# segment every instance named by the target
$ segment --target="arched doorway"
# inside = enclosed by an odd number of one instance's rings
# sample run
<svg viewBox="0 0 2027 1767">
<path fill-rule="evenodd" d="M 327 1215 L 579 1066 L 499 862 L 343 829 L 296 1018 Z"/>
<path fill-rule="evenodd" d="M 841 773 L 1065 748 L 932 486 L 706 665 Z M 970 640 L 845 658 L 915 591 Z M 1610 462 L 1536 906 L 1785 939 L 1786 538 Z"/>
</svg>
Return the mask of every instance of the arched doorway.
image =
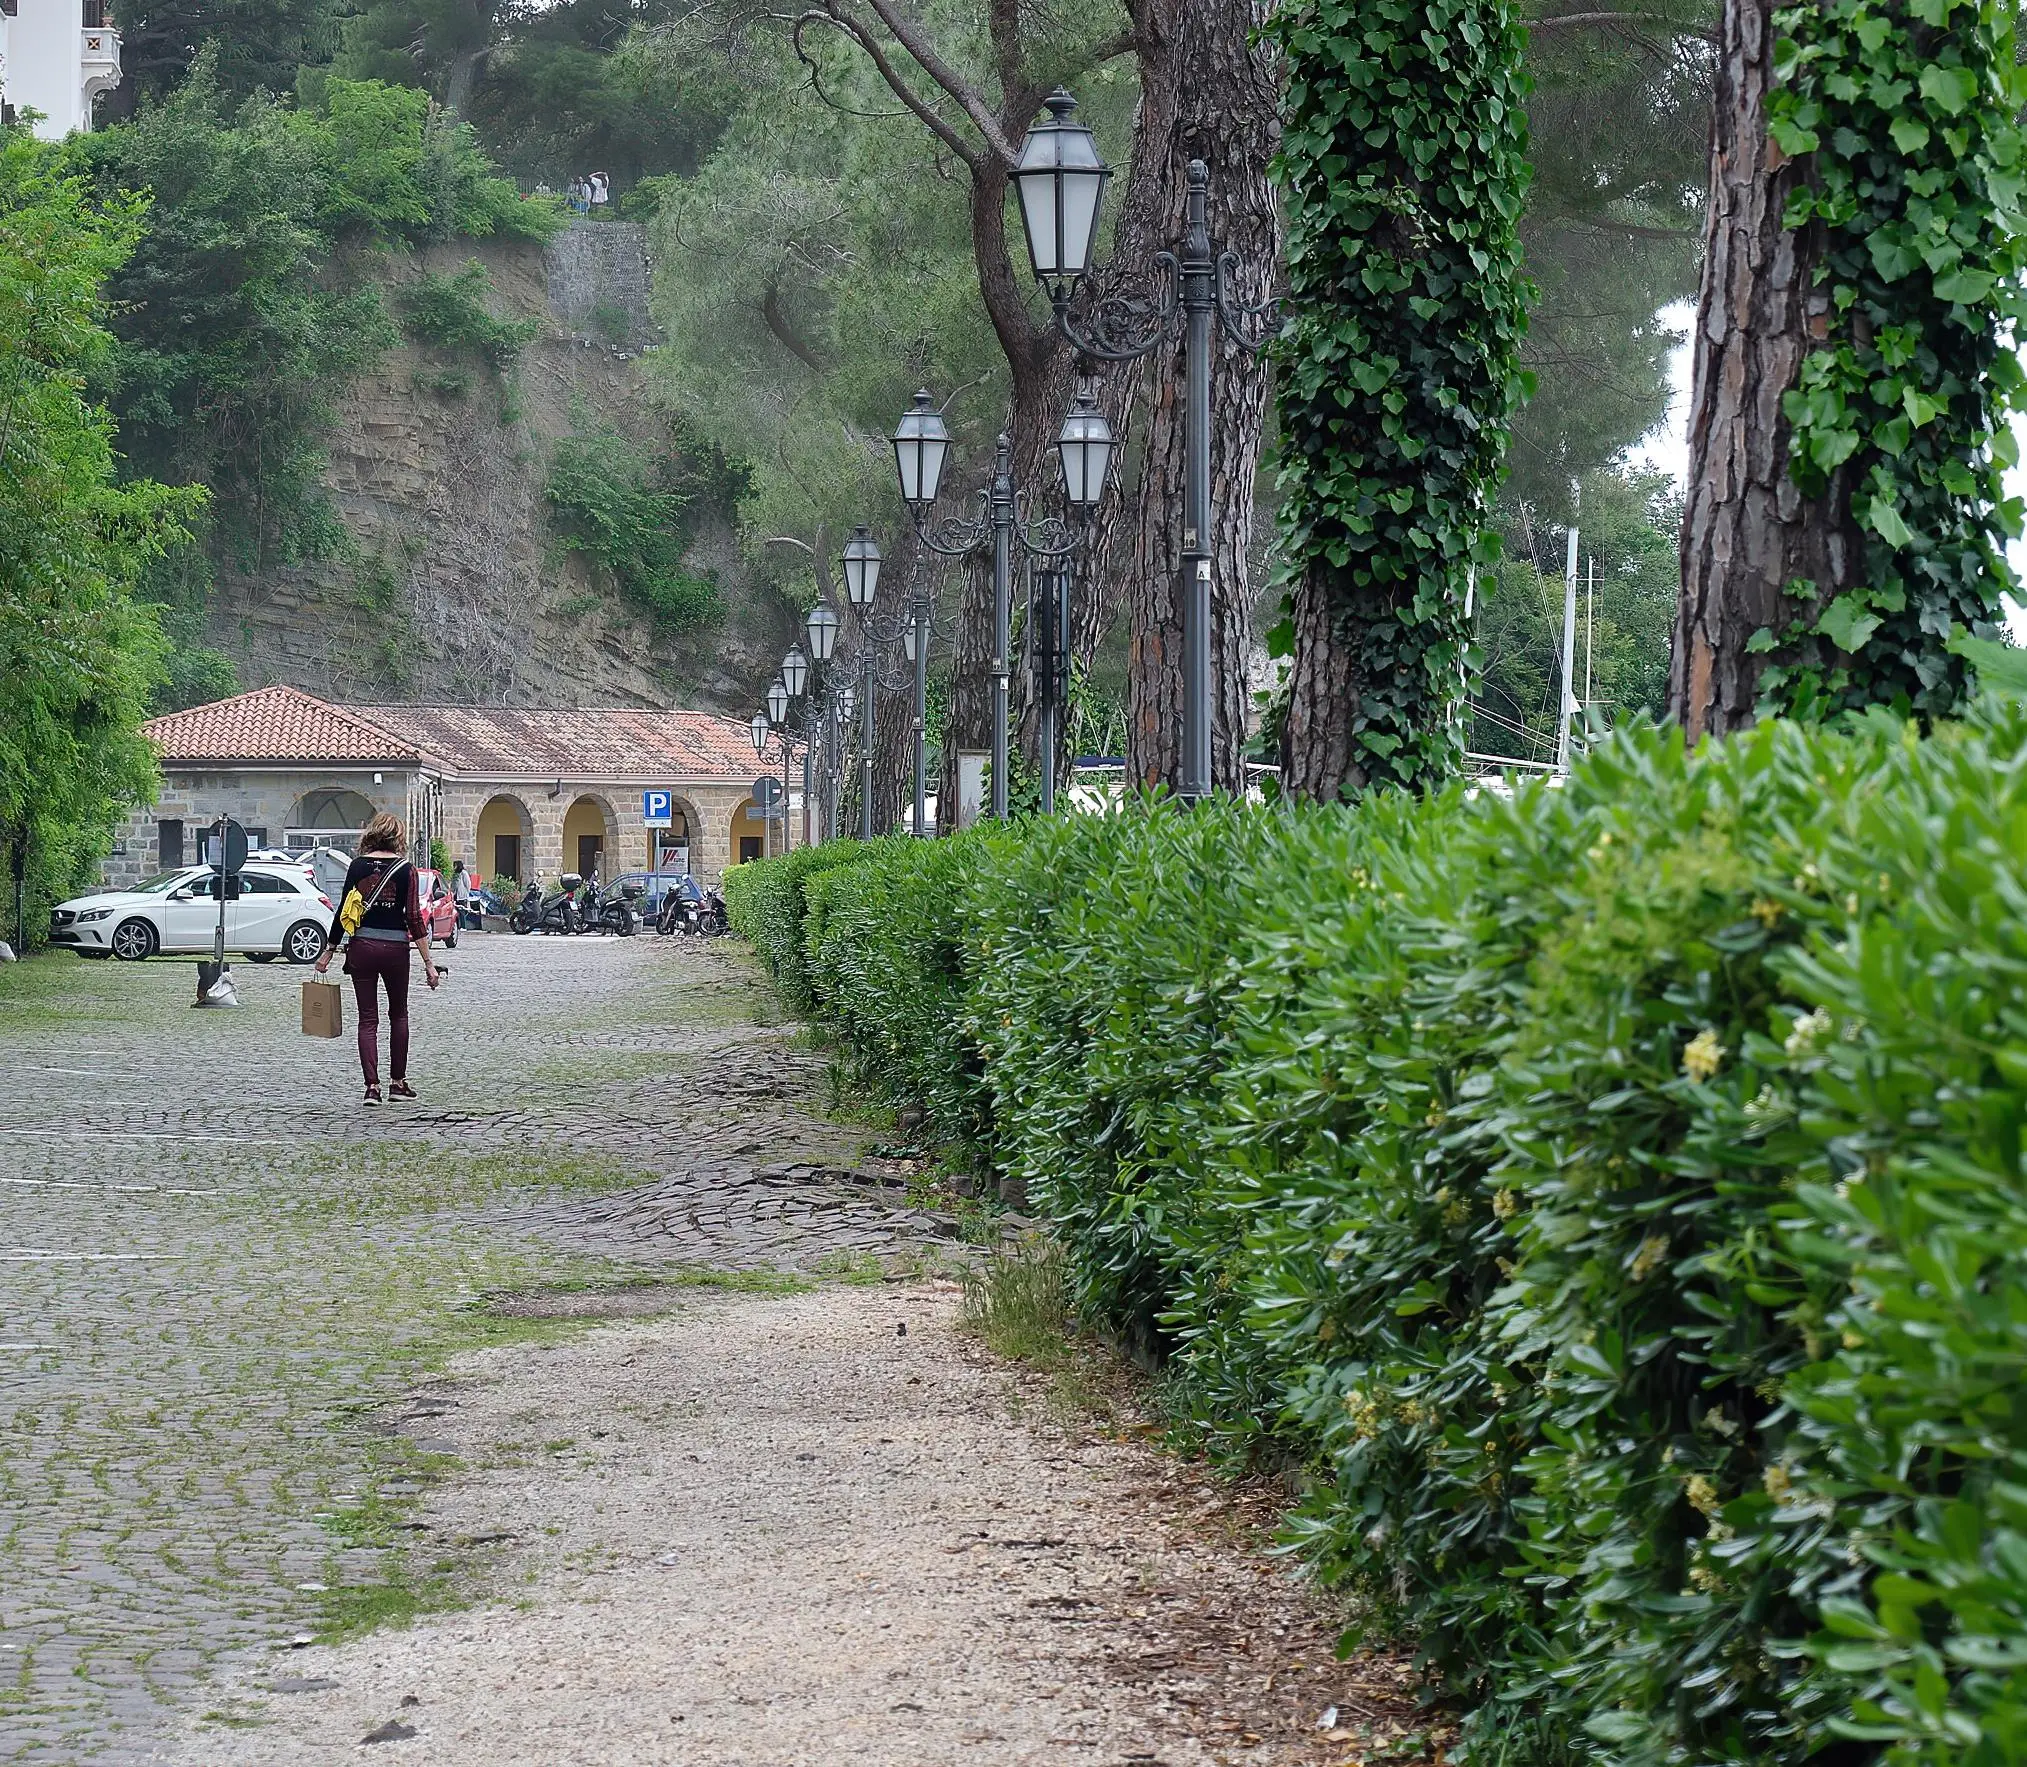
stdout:
<svg viewBox="0 0 2027 1767">
<path fill-rule="evenodd" d="M 672 800 L 670 827 L 650 831 L 650 862 L 653 869 L 666 876 L 694 875 L 702 859 L 702 821 L 694 805 L 678 796 Z"/>
<path fill-rule="evenodd" d="M 566 812 L 563 825 L 563 856 L 565 868 L 588 877 L 596 873 L 602 877 L 611 875 L 607 857 L 617 852 L 617 820 L 610 807 L 602 798 L 588 794 L 575 799 Z"/>
<path fill-rule="evenodd" d="M 490 798 L 480 810 L 476 823 L 474 865 L 482 877 L 511 878 L 518 882 L 527 881 L 524 869 L 532 846 L 533 823 L 530 811 L 519 798 L 504 794 Z"/>
<path fill-rule="evenodd" d="M 765 857 L 769 851 L 768 825 L 759 812 L 753 800 L 749 797 L 740 804 L 732 819 L 728 859 L 733 863 L 742 863 Z"/>
<path fill-rule="evenodd" d="M 288 848 L 351 847 L 376 812 L 376 805 L 362 794 L 349 788 L 327 787 L 308 792 L 296 802 L 284 833 L 284 843 Z"/>
</svg>

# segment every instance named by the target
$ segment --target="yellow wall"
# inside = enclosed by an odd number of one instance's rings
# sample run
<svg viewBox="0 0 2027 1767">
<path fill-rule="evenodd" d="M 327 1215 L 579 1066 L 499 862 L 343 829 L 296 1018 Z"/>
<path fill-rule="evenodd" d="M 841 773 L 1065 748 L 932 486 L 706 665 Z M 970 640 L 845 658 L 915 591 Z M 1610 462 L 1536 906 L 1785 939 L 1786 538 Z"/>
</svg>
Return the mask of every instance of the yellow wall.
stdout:
<svg viewBox="0 0 2027 1767">
<path fill-rule="evenodd" d="M 565 817 L 563 827 L 563 861 L 565 870 L 574 872 L 582 869 L 580 848 L 581 836 L 597 837 L 604 844 L 604 852 L 598 867 L 602 876 L 609 878 L 616 869 L 624 868 L 625 856 L 614 852 L 605 814 L 597 800 L 582 796 L 572 803 Z"/>
<path fill-rule="evenodd" d="M 741 849 L 741 837 L 758 838 L 761 842 L 759 853 L 763 857 L 774 851 L 779 839 L 778 831 L 770 838 L 768 825 L 756 812 L 751 798 L 741 803 L 732 820 L 727 862 L 739 862 Z"/>
<path fill-rule="evenodd" d="M 511 798 L 495 797 L 482 808 L 476 824 L 476 854 L 460 855 L 479 876 L 489 878 L 494 874 L 496 849 L 494 837 L 498 835 L 518 836 L 521 840 L 521 868 L 524 882 L 530 865 L 528 829 L 519 806 Z"/>
</svg>

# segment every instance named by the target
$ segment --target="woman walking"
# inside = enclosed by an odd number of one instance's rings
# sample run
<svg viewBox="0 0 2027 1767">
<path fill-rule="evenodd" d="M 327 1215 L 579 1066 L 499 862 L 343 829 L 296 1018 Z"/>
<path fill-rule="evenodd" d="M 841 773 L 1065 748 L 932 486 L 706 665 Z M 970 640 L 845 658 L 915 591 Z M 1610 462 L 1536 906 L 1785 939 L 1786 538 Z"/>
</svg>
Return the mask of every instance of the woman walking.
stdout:
<svg viewBox="0 0 2027 1767">
<path fill-rule="evenodd" d="M 402 823 L 390 813 L 380 813 L 368 823 L 339 895 L 339 908 L 316 966 L 319 974 L 327 970 L 334 949 L 345 947 L 344 971 L 353 979 L 358 1018 L 358 1046 L 368 1107 L 382 1104 L 378 1065 L 379 985 L 384 981 L 388 1002 L 390 1075 L 389 1096 L 411 1100 L 417 1096 L 407 1082 L 409 1038 L 408 997 L 411 943 L 422 964 L 425 978 L 432 991 L 439 985 L 439 972 L 431 960 L 428 927 L 422 911 L 417 868 L 403 856 L 407 843 Z M 348 934 L 347 910 L 356 895 L 360 909 Z"/>
</svg>

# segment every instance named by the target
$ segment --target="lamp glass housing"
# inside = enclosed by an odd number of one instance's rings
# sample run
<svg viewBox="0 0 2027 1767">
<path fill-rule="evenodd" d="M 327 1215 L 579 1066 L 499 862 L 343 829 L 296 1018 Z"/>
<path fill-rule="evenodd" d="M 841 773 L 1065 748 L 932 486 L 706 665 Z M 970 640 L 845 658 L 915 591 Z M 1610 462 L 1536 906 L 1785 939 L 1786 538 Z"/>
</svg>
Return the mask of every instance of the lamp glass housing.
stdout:
<svg viewBox="0 0 2027 1767">
<path fill-rule="evenodd" d="M 750 736 L 753 747 L 757 755 L 764 755 L 770 729 L 770 720 L 766 711 L 758 711 L 753 716 L 750 727 Z"/>
<path fill-rule="evenodd" d="M 1089 394 L 1080 394 L 1060 428 L 1057 446 L 1065 491 L 1070 503 L 1080 510 L 1092 509 L 1102 500 L 1114 451 L 1114 437 L 1108 421 Z"/>
<path fill-rule="evenodd" d="M 809 674 L 809 662 L 799 645 L 791 645 L 782 662 L 781 679 L 791 698 L 800 698 L 806 688 Z"/>
<path fill-rule="evenodd" d="M 837 701 L 838 715 L 841 721 L 849 723 L 855 714 L 857 702 L 855 688 L 849 684 L 845 684 L 838 690 Z"/>
<path fill-rule="evenodd" d="M 766 714 L 773 724 L 778 726 L 784 721 L 791 696 L 784 681 L 779 678 L 766 690 Z"/>
<path fill-rule="evenodd" d="M 1105 189 L 1111 173 L 1100 156 L 1092 130 L 1074 119 L 1076 100 L 1060 87 L 1044 101 L 1049 115 L 1032 125 L 1023 141 L 1014 175 L 1031 262 L 1037 278 L 1058 304 L 1067 301 L 1076 284 L 1092 267 Z"/>
<path fill-rule="evenodd" d="M 918 508 L 925 508 L 936 500 L 951 444 L 950 433 L 927 388 L 919 390 L 898 425 L 892 441 L 904 501 Z"/>
<path fill-rule="evenodd" d="M 819 665 L 828 664 L 833 654 L 840 623 L 834 611 L 821 602 L 807 615 L 806 628 L 811 657 Z"/>
<path fill-rule="evenodd" d="M 874 599 L 881 566 L 881 555 L 879 547 L 864 524 L 859 524 L 844 547 L 841 562 L 849 600 L 855 607 L 864 608 L 870 606 Z"/>
<path fill-rule="evenodd" d="M 911 664 L 916 660 L 918 643 L 920 643 L 918 623 L 912 618 L 903 629 L 903 646 L 905 659 Z"/>
</svg>

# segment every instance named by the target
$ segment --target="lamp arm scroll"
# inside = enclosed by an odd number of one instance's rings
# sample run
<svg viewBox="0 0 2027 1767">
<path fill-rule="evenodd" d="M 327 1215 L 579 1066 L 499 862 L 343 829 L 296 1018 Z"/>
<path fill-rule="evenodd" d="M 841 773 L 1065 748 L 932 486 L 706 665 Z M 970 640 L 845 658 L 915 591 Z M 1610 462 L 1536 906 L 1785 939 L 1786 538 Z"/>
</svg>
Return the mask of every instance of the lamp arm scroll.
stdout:
<svg viewBox="0 0 2027 1767">
<path fill-rule="evenodd" d="M 1069 300 L 1055 306 L 1057 330 L 1080 355 L 1090 360 L 1120 363 L 1137 359 L 1152 353 L 1171 337 L 1180 304 L 1181 264 L 1175 253 L 1163 249 L 1153 259 L 1163 276 L 1160 292 L 1149 297 L 1116 292 L 1099 293 L 1092 299 L 1083 328 L 1072 319 Z"/>
<path fill-rule="evenodd" d="M 1231 341 L 1252 355 L 1260 355 L 1281 332 L 1284 295 L 1275 292 L 1259 303 L 1243 303 L 1231 292 L 1230 279 L 1242 265 L 1238 252 L 1226 250 L 1217 257 L 1215 268 L 1215 304 L 1222 329 Z M 1251 328 L 1258 321 L 1263 321 L 1256 334 Z"/>
<path fill-rule="evenodd" d="M 911 504 L 910 513 L 918 540 L 925 549 L 939 556 L 951 558 L 964 558 L 982 549 L 991 542 L 992 530 L 989 515 L 972 518 L 944 517 L 931 521 L 916 512 Z"/>
</svg>

